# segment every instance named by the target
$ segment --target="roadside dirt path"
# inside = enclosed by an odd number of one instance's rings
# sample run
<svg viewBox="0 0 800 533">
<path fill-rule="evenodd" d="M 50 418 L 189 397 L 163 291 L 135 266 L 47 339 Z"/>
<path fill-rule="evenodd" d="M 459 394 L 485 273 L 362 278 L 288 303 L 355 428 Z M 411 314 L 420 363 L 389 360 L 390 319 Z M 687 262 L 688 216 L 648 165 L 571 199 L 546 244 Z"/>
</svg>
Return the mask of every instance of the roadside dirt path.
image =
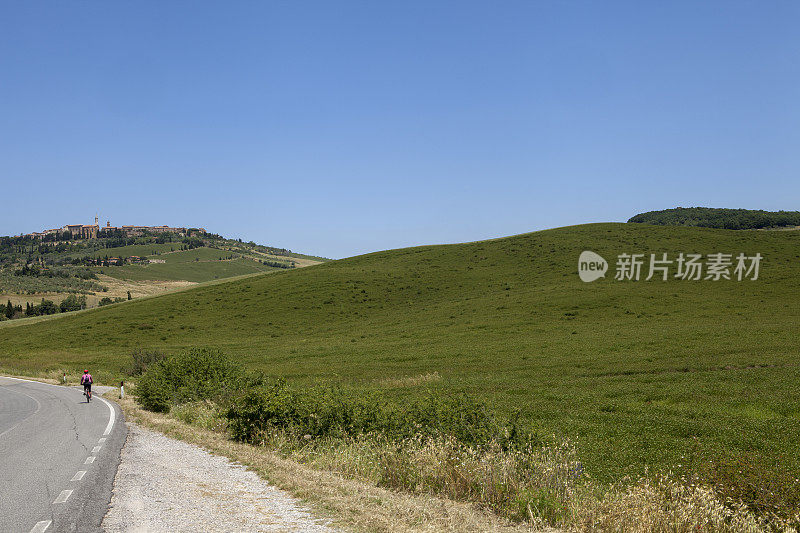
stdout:
<svg viewBox="0 0 800 533">
<path fill-rule="evenodd" d="M 121 462 L 115 480 L 110 508 L 102 523 L 104 530 L 110 532 L 263 532 L 284 531 L 318 533 L 330 533 L 334 531 L 325 521 L 315 518 L 295 498 L 263 481 L 254 473 L 222 457 L 213 455 L 194 445 L 178 441 L 129 423 L 128 439 L 121 453 Z"/>
</svg>

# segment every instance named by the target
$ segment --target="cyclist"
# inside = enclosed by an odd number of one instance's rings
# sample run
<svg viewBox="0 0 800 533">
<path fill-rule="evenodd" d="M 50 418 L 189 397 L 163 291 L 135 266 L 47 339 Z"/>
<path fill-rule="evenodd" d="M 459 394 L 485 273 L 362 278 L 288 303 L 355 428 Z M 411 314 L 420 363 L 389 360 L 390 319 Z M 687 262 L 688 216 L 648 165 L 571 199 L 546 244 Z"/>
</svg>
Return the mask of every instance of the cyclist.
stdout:
<svg viewBox="0 0 800 533">
<path fill-rule="evenodd" d="M 81 384 L 84 388 L 84 393 L 87 397 L 88 402 L 91 397 L 91 386 L 93 382 L 92 376 L 87 369 L 85 370 L 81 379 Z"/>
</svg>

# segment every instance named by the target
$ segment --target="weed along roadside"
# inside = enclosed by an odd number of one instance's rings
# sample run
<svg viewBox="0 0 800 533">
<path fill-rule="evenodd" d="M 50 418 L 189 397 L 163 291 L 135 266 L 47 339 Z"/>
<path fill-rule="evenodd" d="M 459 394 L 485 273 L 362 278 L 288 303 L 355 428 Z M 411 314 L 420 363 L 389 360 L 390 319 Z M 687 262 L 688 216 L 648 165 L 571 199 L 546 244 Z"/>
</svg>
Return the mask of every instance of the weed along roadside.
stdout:
<svg viewBox="0 0 800 533">
<path fill-rule="evenodd" d="M 422 530 L 506 530 L 540 528 L 640 531 L 756 531 L 788 529 L 795 518 L 789 513 L 755 513 L 743 502 L 733 506 L 721 500 L 715 492 L 681 476 L 659 474 L 613 485 L 596 482 L 584 471 L 579 449 L 569 440 L 530 431 L 466 395 L 432 394 L 416 401 L 399 402 L 376 391 L 362 391 L 326 386 L 303 388 L 248 371 L 218 350 L 196 349 L 165 357 L 149 357 L 131 397 L 120 400 L 130 420 L 200 446 L 254 468 L 260 475 L 329 514 L 337 525 L 381 531 Z"/>
<path fill-rule="evenodd" d="M 195 445 L 248 467 L 269 482 L 301 499 L 313 509 L 318 516 L 329 518 L 334 526 L 345 530 L 386 532 L 421 531 L 486 531 L 519 532 L 530 531 L 530 527 L 505 520 L 472 504 L 447 500 L 428 495 L 406 494 L 386 489 L 338 470 L 316 468 L 296 457 L 283 455 L 277 451 L 232 440 L 225 430 L 225 422 L 220 420 L 210 404 L 187 406 L 167 414 L 144 410 L 130 397 L 119 401 L 129 421 Z"/>
</svg>

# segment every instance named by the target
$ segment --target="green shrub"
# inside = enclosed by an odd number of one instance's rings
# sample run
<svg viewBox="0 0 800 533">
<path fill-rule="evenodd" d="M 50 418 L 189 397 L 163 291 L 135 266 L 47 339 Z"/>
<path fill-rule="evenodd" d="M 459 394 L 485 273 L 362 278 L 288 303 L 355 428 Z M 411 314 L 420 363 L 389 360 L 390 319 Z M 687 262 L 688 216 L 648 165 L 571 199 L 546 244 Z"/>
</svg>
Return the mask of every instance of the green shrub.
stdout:
<svg viewBox="0 0 800 533">
<path fill-rule="evenodd" d="M 466 396 L 432 396 L 406 403 L 390 402 L 375 393 L 348 391 L 337 388 L 315 388 L 303 390 L 293 390 L 281 379 L 268 386 L 253 387 L 232 400 L 226 414 L 232 435 L 237 440 L 253 443 L 262 443 L 265 434 L 273 430 L 287 431 L 296 437 L 307 439 L 325 437 L 356 437 L 366 434 L 376 433 L 387 439 L 398 441 L 415 437 L 432 438 L 448 435 L 465 444 L 478 445 L 490 442 L 499 442 L 505 446 L 515 443 L 530 442 L 534 437 L 518 430 L 515 420 L 500 419 L 482 403 L 472 400 Z"/>
<path fill-rule="evenodd" d="M 192 350 L 167 357 L 153 364 L 144 372 L 135 389 L 138 403 L 145 409 L 158 412 L 168 412 L 172 406 L 193 401 L 224 398 L 247 381 L 245 374 L 238 365 L 229 359 L 220 351 L 208 349 L 192 349 Z"/>
</svg>

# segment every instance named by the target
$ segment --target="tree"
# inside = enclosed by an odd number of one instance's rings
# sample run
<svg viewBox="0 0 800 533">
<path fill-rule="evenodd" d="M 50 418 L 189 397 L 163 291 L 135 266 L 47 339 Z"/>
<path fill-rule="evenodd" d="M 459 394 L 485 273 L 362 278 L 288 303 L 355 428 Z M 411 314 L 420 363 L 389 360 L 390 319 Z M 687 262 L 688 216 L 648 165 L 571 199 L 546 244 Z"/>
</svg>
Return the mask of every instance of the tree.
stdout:
<svg viewBox="0 0 800 533">
<path fill-rule="evenodd" d="M 49 315 L 58 313 L 59 309 L 53 301 L 43 299 L 39 307 L 39 314 L 44 315 Z"/>
<path fill-rule="evenodd" d="M 71 294 L 61 302 L 60 307 L 61 312 L 76 311 L 85 308 L 86 304 L 86 296 L 77 297 L 75 294 Z"/>
<path fill-rule="evenodd" d="M 6 305 L 5 310 L 5 316 L 10 319 L 13 318 L 14 314 L 14 309 L 13 305 L 9 299 Z"/>
</svg>

